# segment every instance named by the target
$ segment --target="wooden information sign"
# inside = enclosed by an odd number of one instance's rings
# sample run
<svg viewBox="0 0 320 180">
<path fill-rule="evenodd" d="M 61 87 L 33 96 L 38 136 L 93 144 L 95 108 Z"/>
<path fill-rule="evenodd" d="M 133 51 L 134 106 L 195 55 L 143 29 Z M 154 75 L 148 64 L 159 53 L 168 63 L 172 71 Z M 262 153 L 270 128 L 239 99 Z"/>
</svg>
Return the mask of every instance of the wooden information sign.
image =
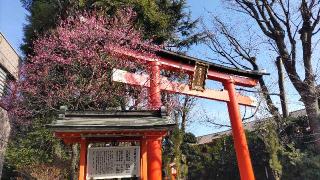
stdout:
<svg viewBox="0 0 320 180">
<path fill-rule="evenodd" d="M 205 82 L 207 78 L 208 69 L 209 67 L 208 65 L 204 63 L 196 62 L 193 78 L 191 84 L 191 90 L 202 91 L 206 90 L 205 89 Z"/>
<path fill-rule="evenodd" d="M 87 179 L 104 179 L 123 178 L 140 177 L 140 146 L 126 146 L 124 147 L 89 147 L 87 157 L 88 155 L 87 162 L 88 166 L 87 167 Z"/>
</svg>

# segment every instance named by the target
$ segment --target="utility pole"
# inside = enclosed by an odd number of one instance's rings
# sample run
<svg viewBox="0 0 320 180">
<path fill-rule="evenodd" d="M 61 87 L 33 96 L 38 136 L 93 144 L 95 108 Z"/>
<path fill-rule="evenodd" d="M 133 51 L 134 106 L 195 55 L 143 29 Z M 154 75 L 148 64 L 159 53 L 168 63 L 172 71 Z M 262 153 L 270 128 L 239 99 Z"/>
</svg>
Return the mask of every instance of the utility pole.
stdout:
<svg viewBox="0 0 320 180">
<path fill-rule="evenodd" d="M 280 96 L 281 106 L 282 110 L 283 118 L 287 118 L 289 115 L 288 107 L 287 103 L 287 99 L 284 84 L 284 75 L 282 65 L 282 60 L 280 56 L 278 56 L 276 62 L 276 64 L 278 72 L 278 83 L 280 94 L 279 92 Z"/>
</svg>

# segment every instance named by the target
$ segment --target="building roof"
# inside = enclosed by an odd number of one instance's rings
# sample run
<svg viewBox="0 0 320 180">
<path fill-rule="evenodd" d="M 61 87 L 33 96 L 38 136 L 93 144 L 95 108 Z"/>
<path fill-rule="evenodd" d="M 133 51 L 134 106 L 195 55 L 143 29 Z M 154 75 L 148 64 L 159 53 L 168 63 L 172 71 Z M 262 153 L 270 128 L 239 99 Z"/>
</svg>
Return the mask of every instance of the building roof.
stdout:
<svg viewBox="0 0 320 180">
<path fill-rule="evenodd" d="M 198 136 L 197 139 L 197 144 L 204 144 L 211 143 L 214 139 L 218 139 L 222 136 L 224 135 L 228 135 L 231 134 L 231 130 L 226 130 L 224 131 L 217 132 L 215 133 L 207 134 L 202 136 Z"/>
<path fill-rule="evenodd" d="M 232 130 L 230 129 L 228 130 L 222 131 L 205 135 L 197 137 L 197 144 L 204 144 L 211 143 L 214 139 L 218 139 L 225 135 L 230 135 L 232 134 Z M 272 119 L 271 117 L 267 117 L 267 118 L 258 119 L 256 120 L 244 123 L 243 124 L 244 129 L 248 131 L 253 131 L 263 123 L 268 121 Z M 294 118 L 298 118 L 304 116 L 306 116 L 306 111 L 305 109 L 301 109 L 299 110 L 293 111 L 289 113 L 289 116 Z"/>
<path fill-rule="evenodd" d="M 115 111 L 111 110 L 105 111 L 66 111 L 59 114 L 59 118 L 51 124 L 47 125 L 50 128 L 57 131 L 92 131 L 97 130 L 101 131 L 108 130 L 156 130 L 167 129 L 176 126 L 174 122 L 170 121 L 170 119 L 167 115 L 165 110 L 154 110 L 132 111 Z"/>
<path fill-rule="evenodd" d="M 230 135 L 232 134 L 232 130 L 230 129 L 227 130 L 218 132 L 205 135 L 197 137 L 197 144 L 206 144 L 212 142 L 212 140 L 222 138 L 220 137 L 226 135 Z M 267 119 L 263 119 L 261 120 L 256 120 L 243 123 L 243 126 L 245 130 L 252 131 L 260 124 L 262 123 Z"/>
<path fill-rule="evenodd" d="M 209 69 L 219 72 L 237 75 L 240 76 L 249 77 L 255 79 L 259 79 L 264 75 L 269 75 L 269 74 L 263 71 L 251 70 L 246 70 L 233 68 L 214 63 L 204 60 L 189 56 L 185 55 L 175 52 L 162 49 L 156 51 L 156 55 L 161 57 L 168 58 L 178 61 L 179 61 L 184 64 L 189 64 L 194 65 L 198 62 L 203 63 L 209 65 Z"/>
</svg>

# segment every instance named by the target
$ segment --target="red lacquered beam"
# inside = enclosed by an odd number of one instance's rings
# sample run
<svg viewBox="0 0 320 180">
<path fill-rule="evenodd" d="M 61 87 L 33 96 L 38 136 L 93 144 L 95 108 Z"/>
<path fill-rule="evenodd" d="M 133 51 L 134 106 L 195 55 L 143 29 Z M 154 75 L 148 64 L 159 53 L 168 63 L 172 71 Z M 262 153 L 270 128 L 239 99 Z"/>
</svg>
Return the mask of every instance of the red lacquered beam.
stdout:
<svg viewBox="0 0 320 180">
<path fill-rule="evenodd" d="M 189 85 L 184 84 L 176 82 L 172 82 L 168 80 L 168 79 L 164 77 L 160 77 L 160 89 L 174 93 L 179 93 L 208 99 L 221 101 L 225 102 L 229 102 L 229 96 L 227 91 L 226 90 L 218 91 L 219 90 L 206 89 L 203 91 L 199 91 L 191 90 L 189 86 Z M 137 86 L 150 87 L 150 81 L 149 76 L 144 74 L 140 75 L 117 69 L 113 70 L 112 80 L 118 82 L 125 83 Z M 254 107 L 256 104 L 254 98 L 246 96 L 241 95 L 238 93 L 236 94 L 239 104 Z"/>
<path fill-rule="evenodd" d="M 116 55 L 129 57 L 133 60 L 142 60 L 148 62 L 156 61 L 159 62 L 162 69 L 171 70 L 180 72 L 184 72 L 190 75 L 193 75 L 195 69 L 194 65 L 188 64 L 184 64 L 180 61 L 175 60 L 167 58 L 159 57 L 155 55 L 145 54 L 132 50 L 124 48 L 117 48 L 115 47 L 111 49 L 115 56 Z M 258 81 L 255 79 L 250 78 L 221 72 L 216 71 L 209 69 L 207 78 L 211 80 L 213 80 L 218 81 L 224 83 L 229 81 L 231 76 L 233 80 L 235 85 L 237 85 L 247 87 L 253 87 L 257 85 Z"/>
</svg>

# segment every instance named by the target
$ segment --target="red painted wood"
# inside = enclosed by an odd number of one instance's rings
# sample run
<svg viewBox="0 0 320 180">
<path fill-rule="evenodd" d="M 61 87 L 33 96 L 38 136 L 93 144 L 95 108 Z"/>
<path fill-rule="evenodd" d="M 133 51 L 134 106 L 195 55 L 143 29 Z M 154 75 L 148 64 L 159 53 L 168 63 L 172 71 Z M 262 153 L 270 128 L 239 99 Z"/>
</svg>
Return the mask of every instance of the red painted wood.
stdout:
<svg viewBox="0 0 320 180">
<path fill-rule="evenodd" d="M 148 148 L 148 156 L 147 154 L 148 160 L 148 179 L 151 180 L 162 180 L 162 156 L 161 137 L 157 138 L 150 138 L 147 140 Z"/>
<path fill-rule="evenodd" d="M 154 62 L 150 62 L 150 86 L 149 90 L 150 106 L 151 109 L 155 109 L 155 110 L 160 108 L 162 104 L 161 101 L 161 97 L 160 80 L 160 67 L 158 62 L 152 61 Z"/>
<path fill-rule="evenodd" d="M 228 92 L 224 90 L 222 91 L 207 89 L 203 91 L 199 91 L 191 90 L 189 86 L 189 85 L 184 84 L 176 82 L 169 81 L 166 77 L 160 77 L 160 89 L 174 93 L 186 94 L 189 95 L 208 99 L 220 101 L 227 102 L 229 101 L 229 97 Z M 113 70 L 112 80 L 118 82 L 120 82 L 133 85 L 138 86 L 150 87 L 150 79 L 148 75 L 140 75 L 132 73 L 127 72 L 122 70 L 114 69 L 116 70 Z M 239 104 L 254 107 L 252 106 L 256 106 L 255 100 L 252 98 L 247 96 L 243 96 L 238 93 L 237 94 L 237 98 L 239 102 Z"/>
<path fill-rule="evenodd" d="M 156 57 L 153 55 L 143 54 L 139 52 L 124 48 L 118 48 L 114 47 L 112 50 L 114 54 L 115 55 L 126 56 L 130 58 L 134 61 L 138 60 L 142 60 L 148 62 L 158 61 L 160 64 L 162 69 L 170 70 L 187 73 L 187 74 L 192 75 L 194 71 L 194 65 L 190 65 L 184 64 L 178 61 L 170 59 L 160 57 Z M 208 79 L 217 81 L 222 82 L 227 82 L 230 78 L 231 75 L 234 80 L 234 82 L 236 85 L 248 87 L 253 87 L 257 85 L 258 81 L 250 78 L 232 75 L 211 70 L 209 70 L 208 73 Z"/>
<path fill-rule="evenodd" d="M 144 137 L 140 142 L 140 152 L 141 158 L 140 156 L 141 161 L 140 166 L 141 176 L 141 180 L 148 180 L 148 165 L 147 161 L 148 163 L 147 156 L 148 156 L 147 153 L 148 150 L 146 149 L 148 148 L 147 143 L 147 141 Z"/>
<path fill-rule="evenodd" d="M 80 154 L 79 171 L 79 180 L 86 180 L 86 175 L 87 163 L 86 165 L 87 161 L 87 145 L 88 145 L 85 139 L 83 138 L 82 137 L 80 144 Z"/>
<path fill-rule="evenodd" d="M 229 93 L 230 101 L 227 103 L 228 107 L 229 114 L 231 122 L 233 139 L 234 139 L 234 144 L 236 152 L 237 159 L 239 171 L 240 171 L 241 180 L 253 180 L 255 179 L 253 170 L 250 157 L 249 150 L 247 144 L 245 133 L 242 125 L 242 121 L 236 95 L 235 87 L 233 81 L 230 81 L 224 84 Z"/>
<path fill-rule="evenodd" d="M 166 135 L 168 133 L 165 131 L 150 131 L 130 132 L 132 131 L 126 132 L 114 132 L 116 131 L 110 132 L 105 132 L 99 131 L 93 132 L 91 131 L 90 133 L 86 132 L 56 132 L 54 133 L 55 137 L 60 138 L 67 144 L 81 143 L 81 138 L 84 137 L 86 138 L 87 142 L 93 143 L 98 142 L 106 142 L 110 141 L 121 142 L 129 142 L 140 141 L 144 136 L 153 137 L 157 137 L 161 136 L 162 137 Z M 133 137 L 110 137 L 110 135 L 114 136 L 118 136 L 120 135 L 124 136 L 128 135 Z M 99 137 L 93 137 L 95 136 L 101 136 Z"/>
</svg>

